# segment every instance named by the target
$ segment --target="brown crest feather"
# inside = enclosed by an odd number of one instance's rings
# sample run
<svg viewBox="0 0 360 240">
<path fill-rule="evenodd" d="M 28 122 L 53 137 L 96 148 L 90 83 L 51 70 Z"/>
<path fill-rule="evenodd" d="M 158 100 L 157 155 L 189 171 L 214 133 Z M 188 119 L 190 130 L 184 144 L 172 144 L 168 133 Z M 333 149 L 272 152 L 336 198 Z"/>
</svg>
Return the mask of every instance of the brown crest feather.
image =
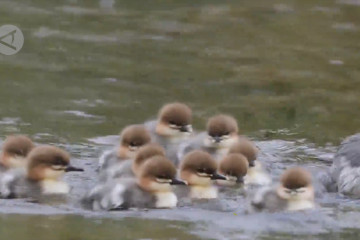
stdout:
<svg viewBox="0 0 360 240">
<path fill-rule="evenodd" d="M 210 118 L 207 123 L 207 132 L 211 137 L 220 136 L 234 134 L 238 134 L 238 128 L 237 121 L 231 116 L 227 115 L 224 115 L 220 114 L 222 115 L 217 115 Z"/>
<path fill-rule="evenodd" d="M 178 126 L 183 126 L 190 125 L 192 121 L 192 110 L 186 105 L 182 103 L 169 103 L 171 104 L 167 104 L 160 109 L 158 117 L 160 122 L 167 124 L 174 124 Z"/>
<path fill-rule="evenodd" d="M 123 129 L 123 130 L 120 135 L 121 135 L 121 143 L 122 145 L 127 146 L 131 145 L 140 147 L 150 142 L 151 141 L 151 137 L 149 133 L 143 125 L 130 125 Z"/>
<path fill-rule="evenodd" d="M 186 155 L 185 156 L 181 164 L 181 171 L 187 171 L 196 173 L 199 169 L 203 169 L 205 173 L 212 174 L 216 172 L 217 168 L 217 163 L 215 159 L 208 153 L 203 151 L 197 150 L 191 152 Z"/>
<path fill-rule="evenodd" d="M 5 154 L 23 156 L 21 157 L 26 157 L 31 150 L 35 147 L 31 139 L 26 136 L 20 135 L 14 135 L 12 136 L 8 136 L 5 140 L 2 149 Z"/>
<path fill-rule="evenodd" d="M 292 189 L 296 189 L 309 186 L 312 182 L 311 174 L 306 170 L 302 168 L 298 167 L 294 167 L 287 170 L 283 173 L 280 180 L 282 184 L 285 188 Z"/>
<path fill-rule="evenodd" d="M 219 169 L 221 173 L 232 176 L 239 177 L 245 176 L 247 174 L 248 166 L 248 161 L 246 157 L 244 156 L 245 155 L 232 153 L 233 154 L 229 154 L 220 162 Z"/>
</svg>

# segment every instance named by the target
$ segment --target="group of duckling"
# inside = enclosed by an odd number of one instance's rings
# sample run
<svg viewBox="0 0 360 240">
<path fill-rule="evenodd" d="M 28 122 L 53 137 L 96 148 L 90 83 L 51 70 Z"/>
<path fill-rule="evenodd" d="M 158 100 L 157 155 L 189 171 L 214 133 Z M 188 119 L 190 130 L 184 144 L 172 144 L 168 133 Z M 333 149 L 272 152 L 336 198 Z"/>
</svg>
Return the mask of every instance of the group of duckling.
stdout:
<svg viewBox="0 0 360 240">
<path fill-rule="evenodd" d="M 254 143 L 244 136 L 239 135 L 237 121 L 230 115 L 217 115 L 208 119 L 205 132 L 194 132 L 192 126 L 192 110 L 184 103 L 171 103 L 161 107 L 157 119 L 140 125 L 131 125 L 124 128 L 120 134 L 120 143 L 114 143 L 114 147 L 101 155 L 98 166 L 98 183 L 84 195 L 80 202 L 85 208 L 95 210 L 119 210 L 133 208 L 175 208 L 181 198 L 197 199 L 209 199 L 222 198 L 218 193 L 218 188 L 241 188 L 254 191 L 250 200 L 252 210 L 265 210 L 272 211 L 309 209 L 316 207 L 312 175 L 305 168 L 295 167 L 285 170 L 278 183 L 274 183 L 259 160 L 259 150 Z M 84 170 L 70 165 L 70 157 L 67 152 L 54 146 L 36 146 L 27 136 L 8 136 L 3 144 L 0 159 L 0 198 L 29 198 L 36 201 L 53 196 L 67 196 L 71 189 L 61 178 L 65 172 Z M 346 140 L 340 148 L 329 171 L 321 174 L 319 179 L 325 189 L 351 195 L 360 194 L 360 135 L 356 135 Z"/>
</svg>

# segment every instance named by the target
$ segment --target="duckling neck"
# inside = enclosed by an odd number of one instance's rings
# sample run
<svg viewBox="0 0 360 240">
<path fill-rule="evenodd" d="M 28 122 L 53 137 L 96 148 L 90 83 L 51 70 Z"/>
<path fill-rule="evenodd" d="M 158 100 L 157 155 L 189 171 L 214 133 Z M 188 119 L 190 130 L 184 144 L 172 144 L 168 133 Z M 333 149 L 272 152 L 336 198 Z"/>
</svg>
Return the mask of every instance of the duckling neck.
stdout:
<svg viewBox="0 0 360 240">
<path fill-rule="evenodd" d="M 169 136 L 165 137 L 167 141 L 171 144 L 178 144 L 180 143 L 188 137 L 185 136 Z"/>
<path fill-rule="evenodd" d="M 223 159 L 227 154 L 229 150 L 229 148 L 225 148 L 224 147 L 220 148 L 216 148 L 215 151 L 215 158 L 216 160 Z"/>
<path fill-rule="evenodd" d="M 245 178 L 245 184 L 252 184 L 267 185 L 271 183 L 271 180 L 269 176 L 263 170 L 261 166 L 256 163 L 256 166 L 252 167 L 249 168 Z"/>
<path fill-rule="evenodd" d="M 310 209 L 315 207 L 314 201 L 312 200 L 298 199 L 300 200 L 289 200 L 287 206 L 287 210 L 292 211 L 296 211 L 301 210 Z"/>
<path fill-rule="evenodd" d="M 218 192 L 217 188 L 211 185 L 207 185 L 209 186 L 191 186 L 190 192 L 190 196 L 191 198 L 206 199 L 210 199 L 217 198 Z"/>
<path fill-rule="evenodd" d="M 10 169 L 6 166 L 0 161 L 0 172 L 2 172 L 7 170 Z"/>
<path fill-rule="evenodd" d="M 53 179 L 45 179 L 40 182 L 40 184 L 42 191 L 43 194 L 68 194 L 70 190 L 69 186 L 65 183 L 65 182 Z"/>
<path fill-rule="evenodd" d="M 176 195 L 172 192 L 157 192 L 155 193 L 156 199 L 156 208 L 175 208 L 177 205 L 178 200 L 177 199 Z"/>
</svg>

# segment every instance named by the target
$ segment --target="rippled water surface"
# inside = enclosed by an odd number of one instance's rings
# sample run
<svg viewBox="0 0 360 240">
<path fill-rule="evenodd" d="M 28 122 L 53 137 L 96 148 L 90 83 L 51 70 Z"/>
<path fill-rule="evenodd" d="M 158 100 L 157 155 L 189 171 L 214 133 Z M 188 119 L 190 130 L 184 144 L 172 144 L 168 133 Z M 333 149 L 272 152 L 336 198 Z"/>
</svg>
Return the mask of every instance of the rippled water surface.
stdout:
<svg viewBox="0 0 360 240">
<path fill-rule="evenodd" d="M 167 101 L 184 101 L 194 109 L 195 127 L 202 130 L 207 117 L 220 112 L 231 113 L 237 118 L 242 132 L 254 139 L 262 150 L 262 159 L 269 167 L 275 180 L 287 166 L 303 165 L 315 173 L 331 165 L 331 158 L 342 138 L 360 130 L 360 0 L 282 0 L 230 1 L 200 0 L 168 1 L 74 0 L 56 1 L 34 0 L 0 0 L 0 24 L 13 24 L 22 29 L 25 37 L 24 47 L 18 54 L 11 56 L 0 55 L 0 134 L 2 138 L 11 133 L 28 133 L 37 143 L 50 143 L 66 148 L 72 155 L 76 164 L 85 167 L 86 173 L 66 176 L 74 190 L 74 197 L 79 196 L 96 181 L 95 168 L 98 156 L 126 124 L 139 123 L 156 116 L 157 109 Z M 333 193 L 318 199 L 319 208 L 313 211 L 297 213 L 245 214 L 239 199 L 225 195 L 217 201 L 171 210 L 132 211 L 117 213 L 95 213 L 82 210 L 75 204 L 67 206 L 45 206 L 19 201 L 0 201 L 0 235 L 2 239 L 88 239 L 288 239 L 297 237 L 301 239 L 359 239 L 360 207 L 357 200 L 349 200 Z"/>
</svg>

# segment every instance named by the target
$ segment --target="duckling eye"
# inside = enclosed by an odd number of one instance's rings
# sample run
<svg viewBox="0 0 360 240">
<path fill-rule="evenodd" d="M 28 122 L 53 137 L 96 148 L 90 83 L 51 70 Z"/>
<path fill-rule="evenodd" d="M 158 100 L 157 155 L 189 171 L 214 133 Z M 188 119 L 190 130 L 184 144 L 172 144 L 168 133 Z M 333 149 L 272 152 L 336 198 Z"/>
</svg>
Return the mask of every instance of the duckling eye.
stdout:
<svg viewBox="0 0 360 240">
<path fill-rule="evenodd" d="M 293 191 L 289 189 L 285 189 L 284 191 L 289 194 Z"/>
<path fill-rule="evenodd" d="M 174 121 L 169 121 L 169 127 L 172 128 L 177 129 L 181 127 L 182 126 L 180 126 Z"/>
<path fill-rule="evenodd" d="M 54 162 L 54 165 L 64 165 L 64 163 L 62 159 L 60 158 L 56 158 Z"/>
<path fill-rule="evenodd" d="M 138 145 L 134 142 L 130 142 L 129 146 L 130 145 L 132 147 L 134 147 Z"/>
<path fill-rule="evenodd" d="M 21 150 L 12 150 L 12 153 L 16 155 L 23 155 L 23 151 Z"/>
<path fill-rule="evenodd" d="M 160 179 L 168 179 L 170 178 L 164 175 L 158 175 L 157 178 Z"/>
<path fill-rule="evenodd" d="M 230 135 L 230 131 L 229 133 L 228 131 L 223 134 L 225 135 Z"/>
<path fill-rule="evenodd" d="M 204 169 L 198 169 L 197 172 L 202 173 L 206 173 L 206 170 Z"/>
</svg>

